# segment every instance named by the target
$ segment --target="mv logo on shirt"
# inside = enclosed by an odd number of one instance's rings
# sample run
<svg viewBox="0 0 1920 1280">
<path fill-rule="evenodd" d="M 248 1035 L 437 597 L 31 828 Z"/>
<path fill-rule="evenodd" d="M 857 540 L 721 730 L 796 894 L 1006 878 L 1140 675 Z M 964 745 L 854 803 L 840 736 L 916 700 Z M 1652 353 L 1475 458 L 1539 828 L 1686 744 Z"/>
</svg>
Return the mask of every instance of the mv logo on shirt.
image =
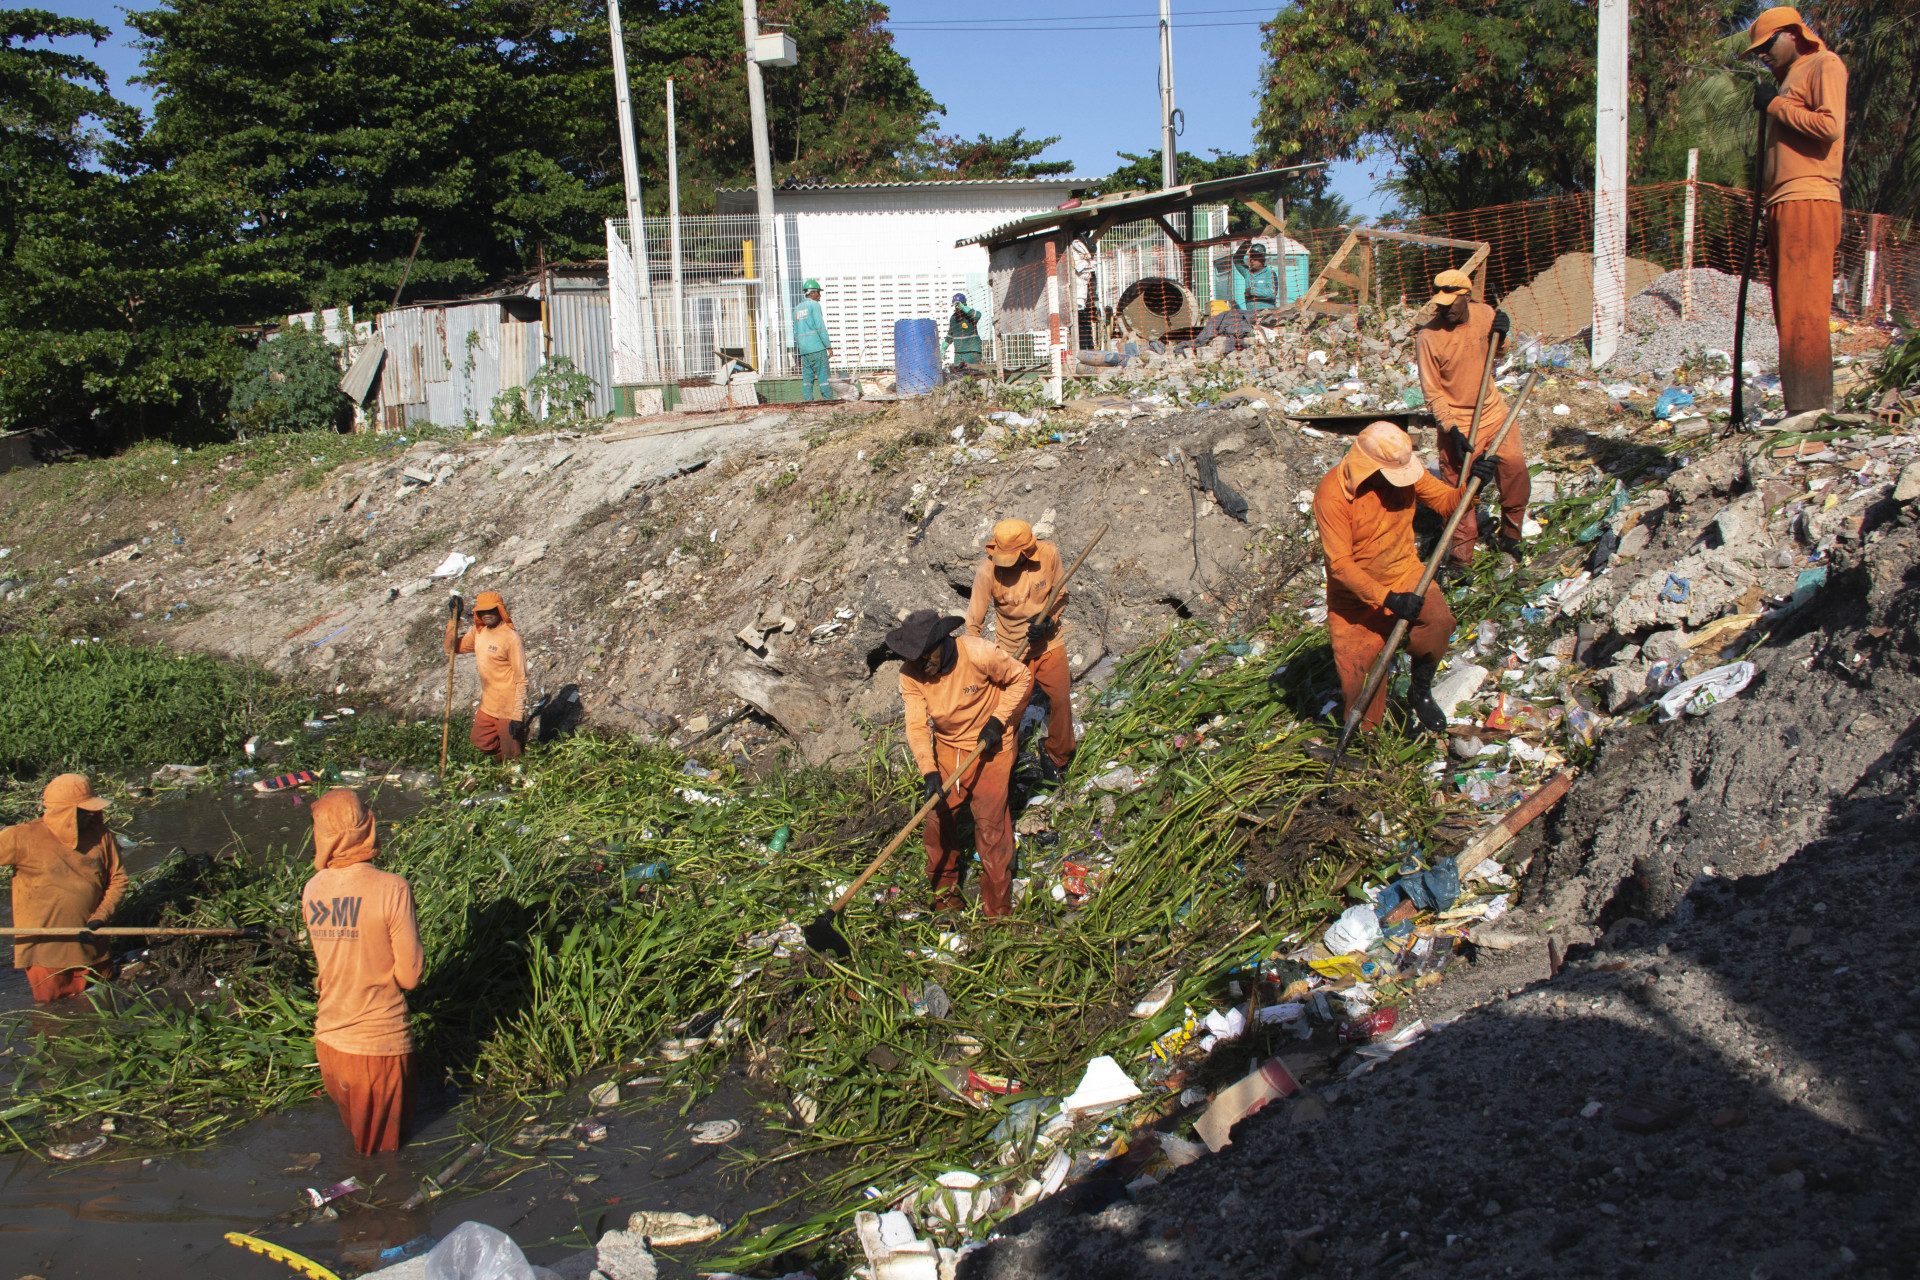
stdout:
<svg viewBox="0 0 1920 1280">
<path fill-rule="evenodd" d="M 344 898 L 334 898 L 329 901 L 321 899 L 314 899 L 308 903 L 309 929 L 334 928 L 349 930 L 356 929 L 362 898 L 355 896 Z"/>
</svg>

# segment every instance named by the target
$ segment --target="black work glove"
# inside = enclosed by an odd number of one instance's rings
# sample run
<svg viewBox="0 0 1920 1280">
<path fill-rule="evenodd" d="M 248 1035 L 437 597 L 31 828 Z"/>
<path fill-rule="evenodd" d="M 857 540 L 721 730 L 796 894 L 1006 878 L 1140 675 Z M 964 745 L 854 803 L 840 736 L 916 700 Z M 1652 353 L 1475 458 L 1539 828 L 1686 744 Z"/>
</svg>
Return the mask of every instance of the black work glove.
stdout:
<svg viewBox="0 0 1920 1280">
<path fill-rule="evenodd" d="M 449 597 L 449 609 L 450 615 L 456 618 L 459 617 L 462 611 L 462 601 L 459 596 L 455 595 Z"/>
<path fill-rule="evenodd" d="M 1484 454 L 1475 460 L 1469 470 L 1471 477 L 1479 482 L 1483 488 L 1493 482 L 1495 478 L 1497 467 L 1496 459 L 1491 455 Z"/>
<path fill-rule="evenodd" d="M 1764 74 L 1756 80 L 1753 97 L 1754 108 L 1763 114 L 1767 112 L 1769 105 L 1779 94 L 1778 84 L 1768 75 Z"/>
<path fill-rule="evenodd" d="M 1468 436 L 1456 427 L 1446 427 L 1439 430 L 1440 439 L 1444 446 L 1455 458 L 1466 458 L 1470 452 Z"/>
<path fill-rule="evenodd" d="M 526 735 L 526 722 L 522 720 L 514 720 L 509 723 L 508 730 L 510 736 L 516 741 L 524 744 Z"/>
<path fill-rule="evenodd" d="M 1502 310 L 1496 310 L 1492 322 L 1492 332 L 1505 336 L 1511 332 L 1511 318 Z"/>
<path fill-rule="evenodd" d="M 990 717 L 982 727 L 979 734 L 979 740 L 986 748 L 985 754 L 991 754 L 999 749 L 1005 737 L 1005 726 L 998 717 Z"/>
<path fill-rule="evenodd" d="M 923 802 L 932 799 L 942 792 L 942 782 L 941 775 L 936 772 L 923 774 Z"/>
<path fill-rule="evenodd" d="M 1424 606 L 1424 596 L 1413 592 L 1389 592 L 1385 604 L 1388 611 L 1398 617 L 1410 623 L 1417 620 Z"/>
<path fill-rule="evenodd" d="M 1035 621 L 1029 629 L 1029 637 L 1037 642 L 1047 642 L 1059 631 L 1059 621 L 1054 618 L 1046 618 Z"/>
</svg>

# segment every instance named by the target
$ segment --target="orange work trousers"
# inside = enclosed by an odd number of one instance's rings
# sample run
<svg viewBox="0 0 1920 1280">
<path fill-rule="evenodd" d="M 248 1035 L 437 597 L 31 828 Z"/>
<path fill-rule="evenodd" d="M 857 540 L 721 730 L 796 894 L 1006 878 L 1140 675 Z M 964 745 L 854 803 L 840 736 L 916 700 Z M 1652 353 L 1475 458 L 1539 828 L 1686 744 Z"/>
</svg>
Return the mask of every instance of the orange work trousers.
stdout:
<svg viewBox="0 0 1920 1280">
<path fill-rule="evenodd" d="M 1338 602 L 1330 597 L 1328 620 L 1336 668 L 1341 681 L 1344 706 L 1348 715 L 1360 695 L 1372 664 L 1384 647 L 1389 633 L 1399 618 L 1382 608 L 1374 608 L 1350 597 Z M 1437 586 L 1430 586 L 1424 598 L 1422 611 L 1410 630 L 1405 647 L 1415 662 L 1436 662 L 1443 656 L 1456 622 Z M 1377 727 L 1383 716 L 1388 682 L 1383 681 L 1364 717 L 1364 727 Z"/>
<path fill-rule="evenodd" d="M 1842 210 L 1837 201 L 1795 200 L 1774 204 L 1766 213 L 1773 302 L 1779 341 L 1779 367 L 1786 413 L 1832 408 L 1831 311 L 1835 253 L 1841 236 Z"/>
<path fill-rule="evenodd" d="M 1034 679 L 1028 697 L 1015 712 L 1009 731 L 1017 732 L 1034 689 L 1044 692 L 1049 703 L 1047 736 L 1044 743 L 1047 755 L 1056 767 L 1065 768 L 1070 761 L 1076 746 L 1071 703 L 1071 676 L 1064 647 L 1054 647 L 1026 664 Z"/>
<path fill-rule="evenodd" d="M 1495 455 L 1497 484 L 1499 489 L 1501 508 L 1500 534 L 1516 539 L 1521 538 L 1526 508 L 1530 499 L 1531 483 L 1522 448 L 1512 443 L 1520 427 L 1517 423 L 1499 453 Z M 1448 557 L 1455 565 L 1465 565 L 1471 562 L 1480 532 L 1476 510 L 1468 509 L 1456 527 Z M 1441 477 L 1448 484 L 1459 488 L 1462 472 L 1460 460 L 1455 456 L 1443 437 L 1440 449 Z"/>
<path fill-rule="evenodd" d="M 505 764 L 519 757 L 523 752 L 523 744 L 508 731 L 511 721 L 476 710 L 470 734 L 470 741 L 476 749 L 495 758 L 498 762 Z"/>
<path fill-rule="evenodd" d="M 367 1056 L 342 1052 L 316 1040 L 316 1054 L 325 1091 L 335 1103 L 357 1151 L 363 1155 L 397 1150 L 412 1137 L 417 1077 L 417 1055 Z"/>
<path fill-rule="evenodd" d="M 106 968 L 79 968 L 60 970 L 35 965 L 27 967 L 26 972 L 33 999 L 39 1003 L 80 995 L 90 981 L 106 982 L 112 975 Z"/>
<path fill-rule="evenodd" d="M 957 816 L 961 806 L 969 804 L 974 821 L 976 851 L 980 865 L 982 911 L 987 917 L 1010 915 L 1013 838 L 1008 792 L 1016 750 L 1010 737 L 995 751 L 983 757 L 952 785 L 944 799 L 929 812 L 923 831 L 923 842 L 927 857 L 927 872 L 939 909 L 958 908 L 964 861 L 957 834 Z M 936 741 L 934 754 L 944 780 L 972 748 L 956 750 Z"/>
</svg>

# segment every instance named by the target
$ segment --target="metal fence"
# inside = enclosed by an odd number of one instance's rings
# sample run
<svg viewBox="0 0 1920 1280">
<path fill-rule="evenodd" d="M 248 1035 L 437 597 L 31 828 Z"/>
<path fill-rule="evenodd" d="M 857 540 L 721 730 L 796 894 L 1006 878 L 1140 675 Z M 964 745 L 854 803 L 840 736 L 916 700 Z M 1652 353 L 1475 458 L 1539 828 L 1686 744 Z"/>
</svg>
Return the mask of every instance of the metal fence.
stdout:
<svg viewBox="0 0 1920 1280">
<path fill-rule="evenodd" d="M 609 327 L 613 381 L 622 386 L 668 383 L 709 374 L 729 357 L 739 359 L 766 376 L 790 376 L 797 367 L 791 349 L 791 315 L 800 298 L 800 277 L 788 265 L 795 256 L 782 237 L 760 237 L 754 216 L 681 217 L 677 238 L 669 218 L 644 219 L 644 270 L 627 218 L 607 221 L 610 298 Z"/>
</svg>

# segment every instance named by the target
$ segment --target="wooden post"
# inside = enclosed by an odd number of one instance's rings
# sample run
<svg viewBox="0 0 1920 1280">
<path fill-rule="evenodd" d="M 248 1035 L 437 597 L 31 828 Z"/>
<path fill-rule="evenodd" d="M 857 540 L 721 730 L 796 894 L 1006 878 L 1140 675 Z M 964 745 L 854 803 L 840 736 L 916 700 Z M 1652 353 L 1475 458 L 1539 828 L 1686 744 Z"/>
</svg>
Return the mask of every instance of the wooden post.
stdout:
<svg viewBox="0 0 1920 1280">
<path fill-rule="evenodd" d="M 1884 242 L 1886 214 L 1868 214 L 1865 232 L 1865 243 L 1859 313 L 1863 321 L 1871 321 L 1880 282 L 1877 271 L 1879 251 Z"/>
<path fill-rule="evenodd" d="M 1691 319 L 1693 310 L 1693 285 L 1692 274 L 1694 253 L 1699 151 L 1695 148 L 1689 150 L 1683 225 L 1683 280 L 1682 319 Z"/>
<path fill-rule="evenodd" d="M 1359 259 L 1357 275 L 1358 281 L 1356 288 L 1356 305 L 1363 306 L 1367 304 L 1371 290 L 1373 254 L 1373 244 L 1363 241 L 1356 247 Z"/>
<path fill-rule="evenodd" d="M 1048 373 L 1043 382 L 1046 392 L 1053 402 L 1059 403 L 1063 397 L 1061 349 L 1061 289 L 1058 269 L 1059 247 L 1057 238 L 1049 237 L 1045 244 L 1044 263 L 1046 267 L 1049 310 L 1049 337 L 1047 353 Z"/>
</svg>

